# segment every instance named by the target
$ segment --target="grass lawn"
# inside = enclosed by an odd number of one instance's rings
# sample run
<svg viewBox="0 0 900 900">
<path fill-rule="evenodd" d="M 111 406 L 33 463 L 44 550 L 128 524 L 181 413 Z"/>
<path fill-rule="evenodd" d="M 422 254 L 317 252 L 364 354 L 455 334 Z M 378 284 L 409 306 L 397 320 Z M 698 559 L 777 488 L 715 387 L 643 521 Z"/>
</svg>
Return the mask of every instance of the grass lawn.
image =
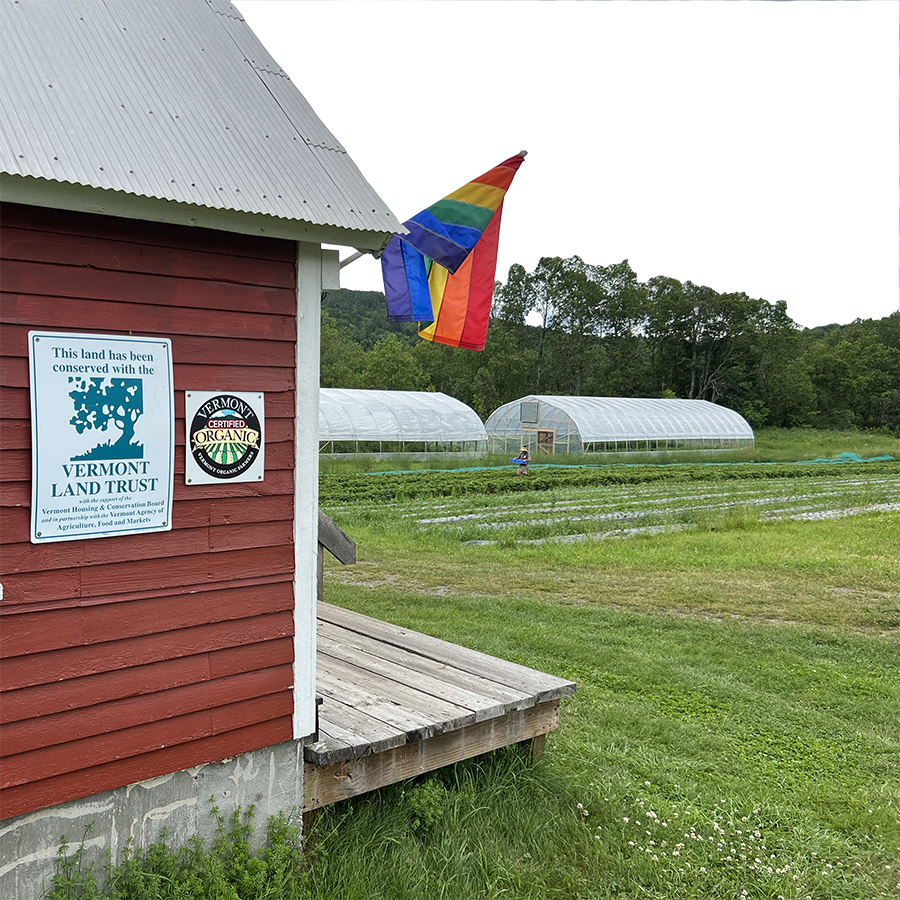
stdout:
<svg viewBox="0 0 900 900">
<path fill-rule="evenodd" d="M 739 485 L 720 506 L 690 520 L 686 529 L 572 543 L 528 543 L 534 536 L 596 530 L 583 520 L 586 495 L 605 513 L 614 508 L 633 514 L 667 496 L 669 523 L 684 523 L 691 496 L 722 494 L 722 484 L 693 483 L 673 500 L 671 485 L 652 486 L 631 503 L 614 503 L 612 488 L 541 495 L 559 515 L 542 515 L 540 528 L 520 524 L 535 517 L 531 499 L 508 495 L 443 500 L 437 513 L 408 502 L 326 510 L 358 541 L 359 563 L 353 567 L 328 566 L 325 597 L 333 603 L 574 680 L 579 692 L 563 703 L 562 723 L 535 767 L 512 749 L 327 809 L 307 839 L 312 855 L 308 886 L 314 896 L 352 898 L 500 897 L 521 898 L 871 898 L 900 896 L 900 662 L 897 539 L 900 514 L 890 510 L 803 521 L 786 514 L 767 520 L 739 502 Z M 827 484 L 828 506 L 850 509 L 883 502 L 896 488 L 863 484 L 857 478 Z M 477 527 L 501 521 L 520 536 L 489 545 L 470 545 L 472 514 L 487 515 Z M 815 491 L 796 485 L 804 509 Z"/>
</svg>

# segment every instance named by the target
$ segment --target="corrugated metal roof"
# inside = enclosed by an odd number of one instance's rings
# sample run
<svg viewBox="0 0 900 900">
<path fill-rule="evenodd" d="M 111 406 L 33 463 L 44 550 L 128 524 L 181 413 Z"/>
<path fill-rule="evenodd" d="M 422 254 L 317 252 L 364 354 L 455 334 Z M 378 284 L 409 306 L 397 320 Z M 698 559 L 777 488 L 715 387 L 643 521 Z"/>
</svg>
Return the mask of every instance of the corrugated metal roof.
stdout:
<svg viewBox="0 0 900 900">
<path fill-rule="evenodd" d="M 368 81 L 361 75 L 276 27 L 242 6 L 237 6 L 244 20 L 262 44 L 298 88 L 331 133 L 339 140 L 365 177 L 398 219 L 402 218 L 412 139 Z"/>
<path fill-rule="evenodd" d="M 154 0 L 150 3 L 115 0 L 2 0 L 2 115 L 0 119 L 0 172 L 192 204 L 213 209 L 257 213 L 326 226 L 389 233 L 404 229 L 233 6 L 224 0 Z"/>
</svg>

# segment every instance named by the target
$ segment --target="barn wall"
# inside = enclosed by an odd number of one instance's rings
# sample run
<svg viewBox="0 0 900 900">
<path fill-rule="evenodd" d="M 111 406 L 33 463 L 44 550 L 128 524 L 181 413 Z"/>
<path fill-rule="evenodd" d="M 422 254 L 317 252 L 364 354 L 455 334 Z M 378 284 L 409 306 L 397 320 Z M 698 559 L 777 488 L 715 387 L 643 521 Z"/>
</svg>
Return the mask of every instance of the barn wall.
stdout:
<svg viewBox="0 0 900 900">
<path fill-rule="evenodd" d="M 296 310 L 296 244 L 289 242 L 4 203 L 0 236 L 3 264 L 0 300 L 0 600 L 0 722 L 2 726 L 2 819 L 292 738 L 294 413 Z M 29 542 L 31 452 L 27 340 L 28 329 L 166 337 L 172 340 L 176 418 L 174 510 L 170 532 L 34 545 Z M 184 485 L 184 390 L 265 391 L 266 471 L 263 483 Z"/>
</svg>

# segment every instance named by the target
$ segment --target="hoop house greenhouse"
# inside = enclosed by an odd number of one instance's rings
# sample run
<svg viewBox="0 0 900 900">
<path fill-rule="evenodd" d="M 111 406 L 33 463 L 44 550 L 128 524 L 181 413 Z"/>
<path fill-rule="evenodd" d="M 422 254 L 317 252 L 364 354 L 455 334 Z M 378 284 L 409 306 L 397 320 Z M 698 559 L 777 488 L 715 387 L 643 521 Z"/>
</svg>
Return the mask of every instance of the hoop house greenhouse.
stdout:
<svg viewBox="0 0 900 900">
<path fill-rule="evenodd" d="M 702 449 L 728 449 L 754 445 L 754 433 L 746 420 L 733 410 L 701 400 L 584 397 L 531 395 L 504 405 L 492 413 L 485 424 L 490 453 L 515 453 L 524 445 L 533 453 L 624 452 Z"/>
<path fill-rule="evenodd" d="M 415 453 L 484 452 L 487 436 L 480 418 L 472 409 L 456 399 L 439 392 L 399 391 L 323 388 L 320 392 L 319 423 L 320 453 Z"/>
</svg>

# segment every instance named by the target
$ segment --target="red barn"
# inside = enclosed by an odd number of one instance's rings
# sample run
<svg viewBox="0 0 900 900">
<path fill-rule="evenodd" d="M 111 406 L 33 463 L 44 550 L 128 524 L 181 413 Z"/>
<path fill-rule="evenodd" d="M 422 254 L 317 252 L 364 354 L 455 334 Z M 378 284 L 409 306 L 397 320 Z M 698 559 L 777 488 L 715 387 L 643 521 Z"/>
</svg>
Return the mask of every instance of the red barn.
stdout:
<svg viewBox="0 0 900 900">
<path fill-rule="evenodd" d="M 322 289 L 337 286 L 337 251 L 322 250 L 322 243 L 378 251 L 400 224 L 231 5 L 223 0 L 156 0 L 152 3 L 21 0 L 2 9 L 2 296 L 0 342 L 0 576 L 2 762 L 0 892 L 5 898 L 38 896 L 63 831 L 74 837 L 84 822 L 95 822 L 87 843 L 116 850 L 165 823 L 176 838 L 202 830 L 213 791 L 229 803 L 256 804 L 261 815 L 298 805 L 303 793 L 301 740 L 315 730 L 315 631 L 319 305 Z M 206 397 L 260 397 L 260 408 L 259 441 L 259 475 L 195 479 L 184 474 L 196 451 L 186 448 L 193 392 Z M 126 389 L 107 423 L 66 398 L 113 390 L 108 360 L 125 360 Z M 152 459 L 140 459 L 131 432 L 139 427 L 161 448 Z M 84 436 L 94 437 L 93 456 L 74 451 Z M 161 405 L 150 402 L 151 372 L 158 376 Z M 204 418 L 213 429 L 227 426 L 222 413 Z M 162 348 L 154 371 L 144 345 Z M 101 427 L 120 439 L 96 444 Z M 52 469 L 45 500 L 38 481 Z M 124 409 L 142 389 L 142 407 Z M 139 517 L 149 503 L 160 515 Z"/>
</svg>

